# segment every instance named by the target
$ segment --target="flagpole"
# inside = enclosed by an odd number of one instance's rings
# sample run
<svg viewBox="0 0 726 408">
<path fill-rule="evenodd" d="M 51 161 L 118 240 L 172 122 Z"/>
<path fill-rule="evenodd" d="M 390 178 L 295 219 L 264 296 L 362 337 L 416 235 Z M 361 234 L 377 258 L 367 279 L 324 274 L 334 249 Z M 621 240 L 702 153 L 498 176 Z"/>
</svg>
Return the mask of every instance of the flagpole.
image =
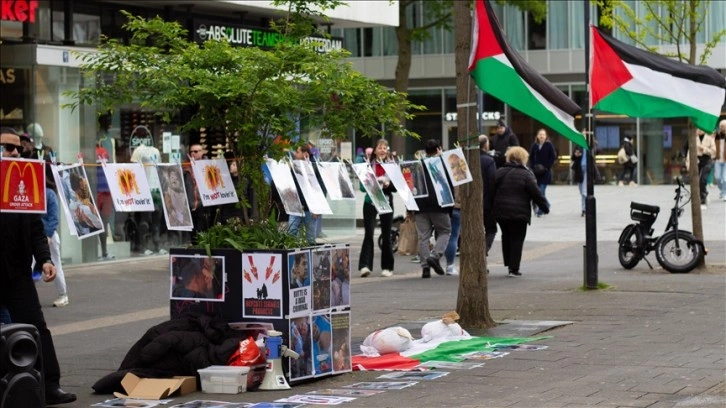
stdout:
<svg viewBox="0 0 726 408">
<path fill-rule="evenodd" d="M 585 0 L 584 11 L 585 37 L 584 41 L 585 67 L 585 87 L 587 95 L 586 101 L 587 105 L 583 115 L 583 127 L 586 131 L 586 136 L 589 147 L 586 152 L 587 156 L 586 173 L 587 194 L 586 199 L 586 246 L 584 256 L 585 256 L 584 285 L 586 289 L 597 289 L 598 283 L 598 269 L 597 236 L 596 201 L 594 194 L 594 179 L 595 167 L 593 150 L 594 146 L 594 133 L 592 129 L 592 108 L 590 100 L 590 24 L 590 0 Z"/>
</svg>

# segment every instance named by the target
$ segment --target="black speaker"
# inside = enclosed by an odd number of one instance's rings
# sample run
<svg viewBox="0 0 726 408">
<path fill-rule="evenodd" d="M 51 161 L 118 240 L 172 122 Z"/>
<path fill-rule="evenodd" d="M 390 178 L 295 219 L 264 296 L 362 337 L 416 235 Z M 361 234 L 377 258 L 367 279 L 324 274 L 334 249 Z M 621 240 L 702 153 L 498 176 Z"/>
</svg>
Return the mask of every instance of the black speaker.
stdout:
<svg viewBox="0 0 726 408">
<path fill-rule="evenodd" d="M 5 324 L 0 326 L 0 408 L 17 408 L 26 407 L 30 408 L 45 407 L 44 388 L 44 380 L 42 372 L 41 342 L 38 331 L 34 326 L 26 324 Z"/>
</svg>

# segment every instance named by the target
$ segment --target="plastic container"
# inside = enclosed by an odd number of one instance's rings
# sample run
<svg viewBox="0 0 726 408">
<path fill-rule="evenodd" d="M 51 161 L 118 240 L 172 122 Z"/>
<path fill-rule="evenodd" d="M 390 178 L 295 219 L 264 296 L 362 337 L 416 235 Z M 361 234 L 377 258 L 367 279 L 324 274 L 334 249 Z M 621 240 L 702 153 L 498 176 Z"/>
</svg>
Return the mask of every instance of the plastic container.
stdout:
<svg viewBox="0 0 726 408">
<path fill-rule="evenodd" d="M 247 388 L 247 375 L 250 368 L 241 366 L 210 366 L 206 368 L 198 370 L 202 387 L 202 392 L 214 394 L 236 394 L 246 392 Z"/>
</svg>

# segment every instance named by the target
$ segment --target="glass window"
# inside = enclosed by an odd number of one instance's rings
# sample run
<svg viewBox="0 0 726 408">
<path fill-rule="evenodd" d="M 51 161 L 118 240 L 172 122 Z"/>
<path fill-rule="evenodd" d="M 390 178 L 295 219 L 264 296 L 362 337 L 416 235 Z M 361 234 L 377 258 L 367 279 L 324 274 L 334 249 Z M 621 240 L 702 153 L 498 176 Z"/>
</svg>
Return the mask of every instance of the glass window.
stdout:
<svg viewBox="0 0 726 408">
<path fill-rule="evenodd" d="M 651 21 L 647 22 L 648 35 L 644 38 L 644 42 L 648 45 L 651 45 L 655 46 L 660 44 L 658 37 L 660 30 L 659 25 L 654 18 Z M 653 11 L 650 13 L 646 4 L 642 2 L 637 2 L 637 11 L 638 17 L 641 22 L 646 22 L 647 15 L 654 13 L 663 17 L 662 13 L 662 9 L 656 4 L 652 5 Z"/>
<path fill-rule="evenodd" d="M 438 54 L 442 53 L 443 47 L 442 40 L 443 28 L 433 26 L 427 30 L 428 37 L 426 39 L 423 43 L 423 54 Z M 430 7 L 426 7 L 426 3 L 422 3 L 422 15 L 423 26 L 433 24 L 437 19 Z"/>
<path fill-rule="evenodd" d="M 708 32 L 708 39 L 712 41 L 714 35 L 726 29 L 726 19 L 723 17 L 726 16 L 726 2 L 720 1 L 712 1 L 710 4 L 710 10 L 707 19 L 706 31 Z M 726 36 L 722 36 L 720 42 L 721 44 L 726 43 Z"/>
<path fill-rule="evenodd" d="M 528 49 L 533 50 L 538 50 L 545 49 L 547 44 L 546 19 L 539 23 L 536 23 L 531 13 L 527 13 L 527 20 L 529 36 Z"/>
<path fill-rule="evenodd" d="M 383 56 L 393 56 L 398 55 L 398 41 L 395 29 L 395 27 L 383 27 L 382 42 L 383 40 Z"/>
<path fill-rule="evenodd" d="M 635 23 L 627 14 L 624 10 L 624 7 L 618 7 L 614 10 L 614 14 L 628 23 L 627 29 L 631 31 L 635 30 Z M 634 41 L 630 37 L 619 28 L 613 28 L 613 36 L 617 39 L 631 45 L 634 45 Z M 624 5 L 634 11 L 636 8 L 634 0 L 623 0 Z"/>
<path fill-rule="evenodd" d="M 362 55 L 361 50 L 362 50 L 361 41 L 360 30 L 355 28 L 349 28 L 343 30 L 343 47 L 351 53 L 351 57 L 359 57 Z"/>
<path fill-rule="evenodd" d="M 98 44 L 101 32 L 101 20 L 99 16 L 77 13 L 73 13 L 73 40 L 76 45 L 91 45 Z M 52 32 L 52 41 L 65 41 L 65 36 L 64 30 L 65 18 L 63 11 L 53 11 Z"/>
<path fill-rule="evenodd" d="M 373 56 L 373 28 L 361 28 L 362 36 L 362 56 L 368 57 Z"/>
<path fill-rule="evenodd" d="M 371 29 L 372 33 L 371 42 L 372 40 L 371 48 L 371 52 L 373 56 L 379 56 L 383 55 L 382 53 L 383 39 L 383 32 L 382 27 L 375 27 Z M 365 41 L 368 41 L 367 36 Z"/>
<path fill-rule="evenodd" d="M 577 2 L 568 2 L 571 8 L 569 19 L 572 35 L 570 47 L 574 49 L 580 49 L 584 48 L 585 34 L 585 29 L 586 25 L 584 21 L 585 2 L 575 1 Z"/>
<path fill-rule="evenodd" d="M 569 2 L 559 1 L 547 2 L 547 31 L 548 49 L 567 49 L 569 46 L 569 26 L 570 20 L 568 14 L 568 8 Z M 534 36 L 534 30 L 531 35 Z"/>
</svg>

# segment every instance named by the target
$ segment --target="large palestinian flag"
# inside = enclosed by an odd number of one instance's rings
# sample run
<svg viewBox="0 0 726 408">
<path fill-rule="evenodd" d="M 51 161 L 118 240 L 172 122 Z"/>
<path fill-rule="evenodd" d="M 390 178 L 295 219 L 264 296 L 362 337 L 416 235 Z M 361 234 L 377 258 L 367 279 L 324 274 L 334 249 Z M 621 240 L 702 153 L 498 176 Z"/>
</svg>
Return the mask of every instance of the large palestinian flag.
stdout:
<svg viewBox="0 0 726 408">
<path fill-rule="evenodd" d="M 722 75 L 710 67 L 690 65 L 628 45 L 615 39 L 593 26 L 592 31 L 591 101 L 593 108 L 608 112 L 627 115 L 633 117 L 654 118 L 689 117 L 697 127 L 710 133 L 715 127 L 721 111 L 726 93 L 726 81 Z"/>
<path fill-rule="evenodd" d="M 580 107 L 526 63 L 524 59 L 512 49 L 506 41 L 500 25 L 488 1 L 476 0 L 476 16 L 474 22 L 471 54 L 469 64 L 469 72 L 480 89 L 525 114 L 539 121 L 582 147 L 587 147 L 586 141 L 580 132 L 574 127 L 574 116 L 581 111 Z"/>
</svg>

